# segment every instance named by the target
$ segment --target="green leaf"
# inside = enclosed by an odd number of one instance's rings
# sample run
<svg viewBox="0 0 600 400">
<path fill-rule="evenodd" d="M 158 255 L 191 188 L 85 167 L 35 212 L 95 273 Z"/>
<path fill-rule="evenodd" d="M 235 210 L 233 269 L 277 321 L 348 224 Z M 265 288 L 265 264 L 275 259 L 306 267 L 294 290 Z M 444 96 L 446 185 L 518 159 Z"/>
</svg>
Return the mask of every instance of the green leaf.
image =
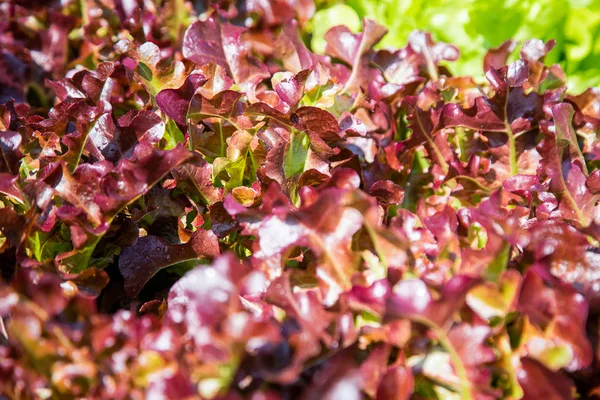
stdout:
<svg viewBox="0 0 600 400">
<path fill-rule="evenodd" d="M 165 141 L 164 149 L 167 150 L 173 149 L 178 143 L 185 143 L 185 138 L 183 134 L 179 129 L 176 124 L 173 120 L 169 118 L 165 128 L 165 133 L 163 137 Z"/>
<path fill-rule="evenodd" d="M 217 157 L 213 163 L 213 178 L 219 178 L 219 175 L 226 172 L 230 178 L 226 179 L 220 178 L 224 183 L 226 188 L 231 190 L 236 187 L 243 186 L 245 176 L 256 177 L 256 167 L 254 162 L 248 163 L 248 158 L 253 159 L 253 156 L 250 144 L 253 138 L 253 134 L 245 130 L 241 130 L 234 133 L 227 141 L 228 145 L 226 153 L 226 157 Z"/>
<path fill-rule="evenodd" d="M 29 243 L 29 248 L 32 252 L 36 260 L 42 261 L 42 243 L 45 239 L 45 234 L 40 231 L 35 231 L 33 234 L 29 235 L 27 239 Z"/>
<path fill-rule="evenodd" d="M 568 345 L 558 345 L 554 347 L 549 347 L 545 349 L 542 353 L 538 354 L 539 360 L 543 362 L 547 367 L 553 370 L 557 370 L 564 367 L 568 365 L 572 358 L 572 352 Z"/>
<path fill-rule="evenodd" d="M 501 251 L 497 254 L 493 261 L 489 265 L 485 272 L 485 278 L 492 281 L 497 282 L 499 278 L 506 269 L 510 256 L 511 245 L 505 244 Z"/>
<path fill-rule="evenodd" d="M 298 174 L 301 174 L 304 170 L 310 143 L 307 133 L 294 130 L 291 135 L 289 146 L 286 150 L 284 156 L 283 168 L 286 179 Z"/>
<path fill-rule="evenodd" d="M 60 250 L 61 255 L 60 260 L 60 267 L 64 272 L 75 273 L 81 272 L 91 267 L 100 267 L 106 265 L 105 260 L 99 260 L 98 265 L 92 265 L 90 261 L 93 253 L 102 236 L 98 236 L 89 241 L 85 247 L 67 252 L 69 248 Z"/>
<path fill-rule="evenodd" d="M 151 81 L 153 77 L 152 71 L 147 65 L 142 62 L 139 62 L 137 66 L 136 71 L 145 79 L 149 81 Z"/>
<path fill-rule="evenodd" d="M 72 246 L 70 240 L 70 235 L 68 227 L 65 225 L 61 225 L 60 229 L 55 229 L 50 233 L 45 233 L 41 231 L 36 231 L 32 234 L 28 236 L 28 249 L 33 253 L 31 254 L 37 261 L 44 262 L 52 259 L 57 255 L 63 252 L 71 250 Z"/>
<path fill-rule="evenodd" d="M 303 106 L 314 106 L 326 110 L 338 118 L 345 112 L 351 111 L 354 106 L 354 99 L 349 95 L 343 92 L 343 88 L 332 83 L 329 82 L 323 85 L 318 85 L 306 92 L 301 100 L 300 105 Z"/>
<path fill-rule="evenodd" d="M 241 157 L 234 161 L 232 161 L 224 157 L 218 157 L 213 164 L 213 173 L 214 177 L 218 177 L 222 172 L 226 172 L 230 178 L 226 179 L 220 179 L 225 183 L 225 187 L 230 190 L 243 185 L 243 180 L 246 167 L 246 157 Z"/>
</svg>

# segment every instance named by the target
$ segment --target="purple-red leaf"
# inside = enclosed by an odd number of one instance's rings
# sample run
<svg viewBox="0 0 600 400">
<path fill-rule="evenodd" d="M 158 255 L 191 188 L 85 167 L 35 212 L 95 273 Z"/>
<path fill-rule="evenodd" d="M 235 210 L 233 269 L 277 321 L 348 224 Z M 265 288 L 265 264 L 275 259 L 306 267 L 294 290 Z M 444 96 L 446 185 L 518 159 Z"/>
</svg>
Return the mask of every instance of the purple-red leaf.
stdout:
<svg viewBox="0 0 600 400">
<path fill-rule="evenodd" d="M 157 104 L 164 113 L 178 124 L 183 126 L 186 125 L 186 118 L 190 102 L 196 91 L 199 86 L 206 82 L 206 78 L 200 74 L 193 74 L 187 77 L 183 85 L 177 89 L 167 89 L 163 90 L 157 94 L 156 99 Z"/>
<path fill-rule="evenodd" d="M 206 20 L 195 22 L 186 30 L 183 42 L 183 56 L 200 65 L 214 63 L 225 68 L 236 83 L 240 85 L 247 91 L 253 91 L 255 85 L 264 79 L 270 76 L 266 67 L 261 61 L 250 55 L 248 50 L 242 42 L 241 36 L 245 29 L 228 23 L 220 23 L 218 17 L 212 16 Z"/>
<path fill-rule="evenodd" d="M 370 19 L 365 19 L 363 23 L 363 31 L 358 34 L 353 34 L 345 25 L 340 25 L 332 28 L 326 33 L 324 37 L 327 42 L 325 52 L 330 55 L 340 59 L 352 67 L 352 73 L 346 82 L 346 88 L 354 89 L 368 85 L 369 67 L 370 55 L 375 44 L 379 42 L 388 31 L 385 27 Z"/>
<path fill-rule="evenodd" d="M 119 268 L 124 279 L 125 291 L 131 297 L 135 297 L 150 278 L 163 268 L 185 261 L 204 258 L 212 259 L 219 255 L 219 247 L 217 238 L 212 232 L 200 229 L 192 235 L 187 243 L 179 244 L 170 244 L 155 236 L 146 236 L 139 239 L 134 245 L 123 250 L 119 258 Z"/>
</svg>

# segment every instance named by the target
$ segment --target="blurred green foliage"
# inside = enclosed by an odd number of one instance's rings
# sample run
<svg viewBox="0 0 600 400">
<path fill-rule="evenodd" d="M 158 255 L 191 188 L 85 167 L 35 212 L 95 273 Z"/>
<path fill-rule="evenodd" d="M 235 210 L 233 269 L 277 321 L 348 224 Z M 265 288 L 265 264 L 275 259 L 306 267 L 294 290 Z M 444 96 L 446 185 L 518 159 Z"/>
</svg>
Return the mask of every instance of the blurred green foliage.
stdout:
<svg viewBox="0 0 600 400">
<path fill-rule="evenodd" d="M 430 31 L 436 40 L 446 41 L 460 47 L 461 59 L 449 66 L 455 74 L 483 76 L 481 61 L 488 48 L 498 46 L 505 40 L 513 38 L 522 42 L 533 37 L 545 40 L 556 39 L 557 45 L 547 58 L 547 63 L 559 63 L 564 69 L 569 79 L 569 90 L 576 94 L 591 86 L 600 86 L 600 0 L 379 0 L 350 0 L 345 1 L 325 1 L 317 2 L 319 9 L 313 20 L 313 34 L 312 45 L 314 50 L 323 52 L 325 45 L 323 34 L 332 26 L 344 24 L 354 31 L 360 31 L 361 18 L 371 18 L 386 26 L 390 32 L 378 46 L 396 48 L 405 46 L 409 33 L 415 29 Z"/>
</svg>

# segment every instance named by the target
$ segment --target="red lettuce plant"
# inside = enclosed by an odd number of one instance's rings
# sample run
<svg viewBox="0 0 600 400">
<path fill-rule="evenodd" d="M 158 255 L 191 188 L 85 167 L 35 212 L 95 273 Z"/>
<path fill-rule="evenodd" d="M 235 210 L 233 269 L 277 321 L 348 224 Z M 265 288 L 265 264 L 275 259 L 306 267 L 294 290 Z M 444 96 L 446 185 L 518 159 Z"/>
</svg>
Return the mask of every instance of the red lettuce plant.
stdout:
<svg viewBox="0 0 600 400">
<path fill-rule="evenodd" d="M 311 1 L 298 0 L 199 3 L 195 9 L 186 1 L 80 1 L 52 2 L 13 1 L 0 5 L 0 234 L 0 394 L 9 398 L 402 399 L 591 398 L 599 396 L 600 218 L 600 91 L 592 88 L 579 95 L 568 94 L 563 70 L 543 63 L 554 42 L 526 41 L 517 60 L 507 63 L 515 42 L 490 50 L 483 62 L 487 82 L 452 75 L 450 62 L 460 57 L 456 46 L 434 42 L 429 34 L 414 31 L 406 47 L 395 51 L 374 49 L 387 31 L 374 21 L 365 20 L 360 34 L 338 26 L 327 32 L 325 54 L 314 54 L 305 45 L 305 27 L 315 9 Z"/>
</svg>

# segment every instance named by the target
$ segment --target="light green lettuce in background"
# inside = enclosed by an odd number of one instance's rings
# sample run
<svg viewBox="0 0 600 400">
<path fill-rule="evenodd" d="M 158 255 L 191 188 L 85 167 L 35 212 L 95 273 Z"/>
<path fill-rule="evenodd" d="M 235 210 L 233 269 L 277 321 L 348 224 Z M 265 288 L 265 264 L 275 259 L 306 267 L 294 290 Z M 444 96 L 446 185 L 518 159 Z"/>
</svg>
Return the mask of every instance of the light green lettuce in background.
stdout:
<svg viewBox="0 0 600 400">
<path fill-rule="evenodd" d="M 323 52 L 325 47 L 324 34 L 332 26 L 343 24 L 355 32 L 360 31 L 361 19 L 366 17 L 374 19 L 388 28 L 390 33 L 379 43 L 379 48 L 397 48 L 405 46 L 408 36 L 412 30 L 419 29 L 431 32 L 436 40 L 448 42 L 458 46 L 461 51 L 461 58 L 449 66 L 453 73 L 460 75 L 483 76 L 482 61 L 487 49 L 498 46 L 505 40 L 513 38 L 521 42 L 531 38 L 538 38 L 543 40 L 556 39 L 557 45 L 546 59 L 546 63 L 559 63 L 565 70 L 569 79 L 569 90 L 576 94 L 591 86 L 600 86 L 600 0 L 419 0 L 349 0 L 345 1 L 322 1 L 317 3 L 319 9 L 312 20 L 312 38 L 311 45 L 316 52 Z"/>
</svg>

